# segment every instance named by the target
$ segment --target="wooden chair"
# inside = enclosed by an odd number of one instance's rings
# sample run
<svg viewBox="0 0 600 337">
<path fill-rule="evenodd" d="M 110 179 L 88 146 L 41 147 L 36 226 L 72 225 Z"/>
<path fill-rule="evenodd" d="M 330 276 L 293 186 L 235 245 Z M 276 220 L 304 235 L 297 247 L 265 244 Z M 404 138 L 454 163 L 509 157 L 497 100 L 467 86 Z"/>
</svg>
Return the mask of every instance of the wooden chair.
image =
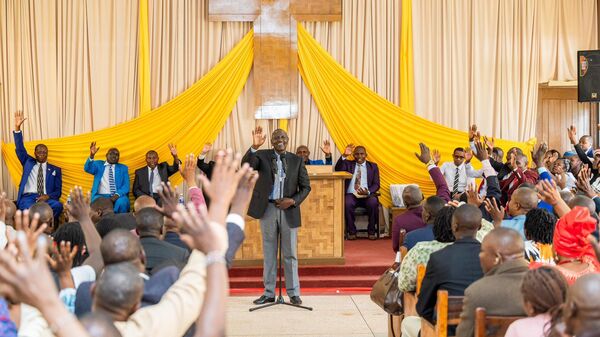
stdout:
<svg viewBox="0 0 600 337">
<path fill-rule="evenodd" d="M 418 316 L 416 309 L 417 298 L 420 291 L 424 276 L 425 276 L 425 265 L 419 264 L 417 267 L 417 277 L 416 292 L 404 292 L 403 299 L 404 310 L 405 316 Z"/>
<path fill-rule="evenodd" d="M 502 337 L 505 335 L 508 328 L 511 323 L 519 319 L 524 318 L 524 316 L 486 316 L 486 309 L 481 307 L 477 307 L 475 311 L 475 330 L 474 337 Z"/>
<path fill-rule="evenodd" d="M 449 325 L 457 325 L 460 321 L 460 316 L 461 315 L 464 296 L 449 296 L 447 290 L 440 290 L 437 292 L 436 315 L 437 320 L 435 325 L 425 319 L 421 318 L 421 324 L 420 337 L 447 337 L 447 330 Z"/>
</svg>

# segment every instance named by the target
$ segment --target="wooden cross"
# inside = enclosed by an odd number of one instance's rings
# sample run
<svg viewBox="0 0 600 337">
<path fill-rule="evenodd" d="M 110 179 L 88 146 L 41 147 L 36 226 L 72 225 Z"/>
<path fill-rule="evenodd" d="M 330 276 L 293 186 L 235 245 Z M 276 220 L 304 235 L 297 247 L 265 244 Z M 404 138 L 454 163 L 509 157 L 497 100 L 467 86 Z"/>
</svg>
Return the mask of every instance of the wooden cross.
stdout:
<svg viewBox="0 0 600 337">
<path fill-rule="evenodd" d="M 296 20 L 305 21 L 340 21 L 342 16 L 342 7 L 341 0 L 209 0 L 209 21 L 254 21 L 255 50 L 254 63 L 254 95 L 255 119 L 280 119 L 295 118 L 298 112 L 297 81 L 297 41 Z"/>
</svg>

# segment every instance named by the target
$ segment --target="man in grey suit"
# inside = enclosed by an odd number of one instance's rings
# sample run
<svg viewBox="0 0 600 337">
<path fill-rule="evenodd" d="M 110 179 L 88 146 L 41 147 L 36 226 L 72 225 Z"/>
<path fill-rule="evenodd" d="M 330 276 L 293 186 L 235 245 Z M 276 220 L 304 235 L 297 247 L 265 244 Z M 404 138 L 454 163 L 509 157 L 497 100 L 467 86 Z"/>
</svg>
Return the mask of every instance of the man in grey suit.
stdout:
<svg viewBox="0 0 600 337">
<path fill-rule="evenodd" d="M 253 145 L 246 153 L 242 160 L 259 172 L 259 178 L 256 184 L 248 212 L 249 215 L 260 220 L 263 248 L 264 263 L 263 276 L 265 290 L 263 295 L 253 302 L 257 305 L 275 301 L 275 291 L 277 271 L 277 240 L 278 226 L 281 233 L 281 241 L 286 289 L 291 303 L 297 305 L 301 304 L 298 274 L 297 249 L 297 231 L 301 224 L 300 204 L 308 195 L 311 189 L 308 175 L 302 159 L 296 155 L 286 151 L 289 139 L 288 135 L 284 130 L 278 129 L 273 132 L 271 138 L 272 150 L 257 150 L 264 144 L 266 137 L 263 133 L 262 129 L 259 125 L 253 132 Z"/>
</svg>

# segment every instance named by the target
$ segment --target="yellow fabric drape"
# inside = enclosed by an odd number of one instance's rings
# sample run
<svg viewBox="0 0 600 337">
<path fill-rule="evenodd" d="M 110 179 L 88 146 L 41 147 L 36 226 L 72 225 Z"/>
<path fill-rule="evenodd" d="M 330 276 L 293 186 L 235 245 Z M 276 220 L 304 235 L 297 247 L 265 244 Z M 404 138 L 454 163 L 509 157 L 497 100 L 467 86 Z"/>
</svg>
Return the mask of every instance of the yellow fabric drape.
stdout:
<svg viewBox="0 0 600 337">
<path fill-rule="evenodd" d="M 139 101 L 139 111 L 140 115 L 144 114 L 151 111 L 151 88 L 150 83 L 151 79 L 150 74 L 150 51 L 149 34 L 148 11 L 148 0 L 139 0 L 139 11 L 138 32 L 139 36 L 138 43 L 138 63 L 139 71 L 138 69 Z"/>
<path fill-rule="evenodd" d="M 120 162 L 129 167 L 129 173 L 132 178 L 136 169 L 145 165 L 145 153 L 151 149 L 156 150 L 162 160 L 172 161 L 167 143 L 176 143 L 181 159 L 187 153 L 199 153 L 205 142 L 212 142 L 222 128 L 248 78 L 253 62 L 253 31 L 250 31 L 227 56 L 222 59 L 213 69 L 183 93 L 167 103 L 131 121 L 97 131 L 69 137 L 44 140 L 49 149 L 49 162 L 62 168 L 63 178 L 63 201 L 70 189 L 75 185 L 82 185 L 86 190 L 91 188 L 93 177 L 82 170 L 89 153 L 90 142 L 96 141 L 102 152 L 98 154 L 97 159 L 104 159 L 102 154 L 113 146 L 120 150 Z M 13 180 L 17 185 L 22 174 L 22 167 L 15 153 L 15 144 L 2 144 L 2 153 Z M 28 152 L 32 154 L 35 146 L 41 141 L 30 141 L 25 143 Z M 171 180 L 175 185 L 182 181 L 180 175 L 174 175 Z"/>
<path fill-rule="evenodd" d="M 399 107 L 379 96 L 355 78 L 335 61 L 310 35 L 302 26 L 298 24 L 298 47 L 300 72 L 315 101 L 331 135 L 340 150 L 347 144 L 363 145 L 367 148 L 368 159 L 379 165 L 381 182 L 381 201 L 386 207 L 391 204 L 389 184 L 418 183 L 426 195 L 435 194 L 435 190 L 424 164 L 418 161 L 414 154 L 418 149 L 418 142 L 423 141 L 432 149 L 438 149 L 442 155 L 442 161 L 452 160 L 451 155 L 454 148 L 468 146 L 468 138 L 466 133 L 439 125 L 419 117 Z M 496 145 L 506 149 L 512 146 L 517 146 L 528 152 L 532 148 L 534 140 L 525 143 L 497 140 Z"/>
<path fill-rule="evenodd" d="M 402 0 L 401 29 L 400 62 L 400 107 L 405 110 L 415 114 L 414 97 L 414 76 L 413 53 L 412 11 L 412 1 Z"/>
</svg>

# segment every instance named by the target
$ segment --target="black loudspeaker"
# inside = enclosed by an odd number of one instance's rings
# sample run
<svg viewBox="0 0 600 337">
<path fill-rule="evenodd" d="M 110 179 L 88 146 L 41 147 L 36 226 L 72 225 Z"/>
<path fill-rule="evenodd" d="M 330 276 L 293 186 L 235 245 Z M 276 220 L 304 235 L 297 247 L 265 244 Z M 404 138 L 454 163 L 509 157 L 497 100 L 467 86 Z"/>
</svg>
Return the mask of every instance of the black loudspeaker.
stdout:
<svg viewBox="0 0 600 337">
<path fill-rule="evenodd" d="M 590 50 L 586 51 L 578 51 L 578 102 L 600 102 L 600 50 Z"/>
</svg>

